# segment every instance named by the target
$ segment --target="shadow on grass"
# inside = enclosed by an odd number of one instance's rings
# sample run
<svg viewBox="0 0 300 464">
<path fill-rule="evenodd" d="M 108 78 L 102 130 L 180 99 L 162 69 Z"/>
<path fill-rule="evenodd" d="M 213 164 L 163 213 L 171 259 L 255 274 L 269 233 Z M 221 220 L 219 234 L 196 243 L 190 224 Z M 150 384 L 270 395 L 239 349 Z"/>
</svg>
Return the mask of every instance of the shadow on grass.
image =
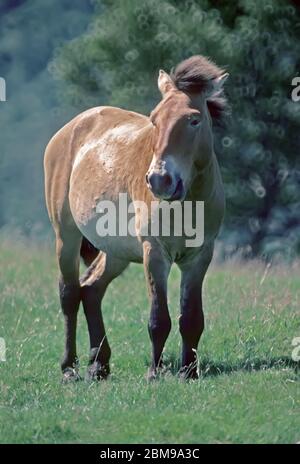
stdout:
<svg viewBox="0 0 300 464">
<path fill-rule="evenodd" d="M 297 374 L 300 370 L 300 363 L 292 360 L 290 357 L 284 356 L 280 357 L 260 358 L 246 358 L 234 363 L 227 361 L 220 361 L 216 362 L 207 358 L 200 359 L 200 377 L 217 376 L 223 374 L 229 374 L 240 371 L 250 372 L 253 371 L 258 371 L 270 369 L 275 369 L 292 368 Z M 165 357 L 164 362 L 165 367 L 174 375 L 178 373 L 180 366 L 180 361 L 177 356 L 172 354 Z"/>
</svg>

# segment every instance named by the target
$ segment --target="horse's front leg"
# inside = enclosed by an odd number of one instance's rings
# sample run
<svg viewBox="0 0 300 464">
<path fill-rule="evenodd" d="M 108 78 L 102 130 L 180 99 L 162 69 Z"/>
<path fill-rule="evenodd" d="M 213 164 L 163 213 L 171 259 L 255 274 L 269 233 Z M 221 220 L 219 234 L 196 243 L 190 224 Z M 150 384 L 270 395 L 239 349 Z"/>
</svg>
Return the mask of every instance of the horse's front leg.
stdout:
<svg viewBox="0 0 300 464">
<path fill-rule="evenodd" d="M 200 338 L 204 329 L 204 318 L 202 302 L 202 285 L 205 274 L 212 258 L 213 248 L 210 247 L 202 252 L 199 256 L 190 263 L 186 262 L 185 264 L 180 266 L 182 272 L 180 305 L 181 313 L 179 323 L 180 332 L 182 337 L 182 356 L 180 373 L 182 377 L 187 379 L 191 378 L 198 379 L 197 353 L 196 352 Z"/>
<path fill-rule="evenodd" d="M 158 369 L 162 364 L 162 354 L 165 343 L 171 328 L 171 320 L 169 314 L 167 300 L 167 281 L 171 265 L 168 259 L 165 258 L 160 246 L 149 242 L 144 242 L 143 246 L 144 252 L 144 268 L 150 299 L 151 308 L 150 313 L 150 319 L 148 325 L 148 329 L 152 345 L 152 358 L 151 365 L 148 372 L 148 380 L 152 380 L 157 377 Z"/>
</svg>

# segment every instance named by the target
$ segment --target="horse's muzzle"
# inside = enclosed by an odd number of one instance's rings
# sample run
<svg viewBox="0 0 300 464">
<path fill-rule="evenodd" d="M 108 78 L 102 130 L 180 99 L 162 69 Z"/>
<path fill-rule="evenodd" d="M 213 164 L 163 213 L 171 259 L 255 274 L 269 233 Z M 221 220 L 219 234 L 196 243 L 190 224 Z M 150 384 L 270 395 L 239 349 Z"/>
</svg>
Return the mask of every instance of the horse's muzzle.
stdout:
<svg viewBox="0 0 300 464">
<path fill-rule="evenodd" d="M 149 188 L 155 197 L 165 200 L 172 201 L 178 200 L 182 200 L 184 196 L 184 188 L 182 179 L 178 175 L 172 176 L 169 173 L 159 174 L 155 172 L 153 173 L 146 173 L 146 181 Z"/>
</svg>

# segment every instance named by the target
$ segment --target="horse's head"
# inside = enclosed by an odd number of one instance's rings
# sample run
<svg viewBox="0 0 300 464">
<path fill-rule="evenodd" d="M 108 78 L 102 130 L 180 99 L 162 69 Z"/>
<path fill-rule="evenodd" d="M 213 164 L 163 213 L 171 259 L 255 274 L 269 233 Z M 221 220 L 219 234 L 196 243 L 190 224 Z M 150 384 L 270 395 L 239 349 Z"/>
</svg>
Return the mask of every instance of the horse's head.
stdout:
<svg viewBox="0 0 300 464">
<path fill-rule="evenodd" d="M 223 85 L 228 75 L 214 64 L 202 56 L 194 56 L 179 64 L 171 76 L 161 70 L 158 79 L 158 86 L 163 98 L 150 115 L 150 119 L 155 128 L 155 136 L 154 155 L 146 176 L 148 186 L 154 195 L 159 198 L 169 200 L 183 200 L 193 178 L 194 167 L 203 168 L 211 156 L 212 150 L 212 140 L 211 117 L 218 117 L 225 107 L 225 100 L 221 96 Z"/>
</svg>

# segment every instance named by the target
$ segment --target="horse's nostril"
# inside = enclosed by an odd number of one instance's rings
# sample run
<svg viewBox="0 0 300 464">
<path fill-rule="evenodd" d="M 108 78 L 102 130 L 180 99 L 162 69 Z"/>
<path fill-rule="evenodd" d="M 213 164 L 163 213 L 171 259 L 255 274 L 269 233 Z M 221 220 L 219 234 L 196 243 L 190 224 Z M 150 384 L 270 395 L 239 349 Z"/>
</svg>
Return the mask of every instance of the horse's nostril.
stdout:
<svg viewBox="0 0 300 464">
<path fill-rule="evenodd" d="M 163 175 L 156 173 L 151 173 L 148 175 L 146 175 L 146 182 L 153 192 L 161 194 L 169 191 L 173 184 L 173 179 L 171 175 L 167 173 L 163 174 Z"/>
<path fill-rule="evenodd" d="M 167 187 L 168 187 L 172 185 L 173 181 L 172 177 L 168 174 L 166 174 L 168 173 L 164 174 L 163 178 L 163 182 L 166 188 Z"/>
<path fill-rule="evenodd" d="M 152 189 L 156 189 L 158 182 L 158 175 L 154 173 L 150 173 L 149 176 L 147 173 L 146 177 L 146 181 L 148 186 Z"/>
</svg>

